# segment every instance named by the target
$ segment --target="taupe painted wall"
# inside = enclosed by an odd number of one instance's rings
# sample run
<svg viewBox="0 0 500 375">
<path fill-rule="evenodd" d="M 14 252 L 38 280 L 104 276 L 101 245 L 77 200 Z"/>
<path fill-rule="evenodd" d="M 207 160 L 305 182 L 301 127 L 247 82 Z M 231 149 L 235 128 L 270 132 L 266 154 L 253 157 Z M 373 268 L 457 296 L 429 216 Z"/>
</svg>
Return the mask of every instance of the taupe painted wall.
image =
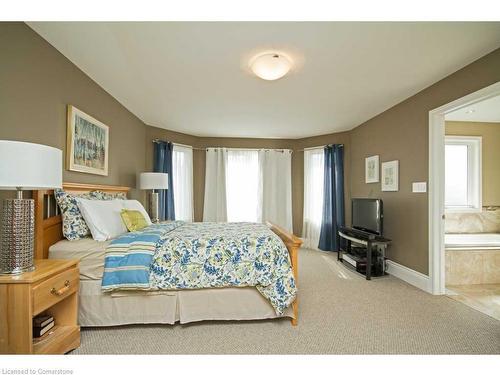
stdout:
<svg viewBox="0 0 500 375">
<path fill-rule="evenodd" d="M 0 139 L 24 141 L 44 144 L 62 149 L 65 153 L 66 143 L 66 105 L 72 104 L 110 127 L 109 159 L 109 176 L 101 176 L 69 171 L 63 168 L 63 181 L 102 184 L 121 185 L 135 187 L 136 174 L 145 169 L 146 157 L 146 149 L 143 141 L 146 133 L 144 123 L 130 112 L 42 38 L 23 23 L 0 23 Z M 139 190 L 132 190 L 131 197 L 143 200 L 144 195 Z M 0 200 L 7 197 L 14 197 L 14 192 L 0 191 Z"/>
<path fill-rule="evenodd" d="M 500 206 L 500 170 L 499 166 L 500 156 L 500 123 L 472 122 L 465 122 L 447 121 L 445 125 L 446 127 L 445 131 L 446 135 L 475 136 L 482 136 L 482 206 Z"/>
<path fill-rule="evenodd" d="M 428 115 L 429 111 L 485 87 L 500 81 L 500 48 L 489 54 L 364 123 L 352 130 L 350 139 L 351 157 L 351 197 L 375 197 L 384 199 L 385 219 L 384 217 L 385 234 L 394 240 L 388 255 L 391 260 L 428 275 L 428 195 L 411 193 L 411 182 L 428 181 L 429 124 Z M 381 161 L 400 160 L 400 187 L 398 192 L 381 192 L 380 184 L 364 184 L 364 163 L 367 156 L 379 154 Z"/>
<path fill-rule="evenodd" d="M 66 143 L 66 106 L 70 103 L 109 126 L 110 130 L 109 157 L 109 176 L 101 176 L 69 171 L 64 168 L 62 181 L 118 185 L 135 187 L 136 173 L 143 170 L 146 164 L 145 131 L 145 125 L 110 95 L 42 38 L 23 23 L 0 23 L 0 139 L 25 141 L 44 144 L 62 149 L 65 153 Z M 137 190 L 131 193 L 137 197 L 143 196 Z"/>
</svg>

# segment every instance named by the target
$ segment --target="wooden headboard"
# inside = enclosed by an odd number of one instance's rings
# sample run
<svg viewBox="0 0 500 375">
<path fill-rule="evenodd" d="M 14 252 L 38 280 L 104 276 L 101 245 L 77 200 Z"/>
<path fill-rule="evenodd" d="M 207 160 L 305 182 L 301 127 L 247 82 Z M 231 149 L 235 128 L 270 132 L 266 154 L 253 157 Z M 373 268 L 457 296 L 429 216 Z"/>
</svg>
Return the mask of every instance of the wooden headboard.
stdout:
<svg viewBox="0 0 500 375">
<path fill-rule="evenodd" d="M 44 259 L 48 258 L 48 250 L 50 246 L 63 239 L 62 228 L 62 219 L 57 205 L 54 198 L 54 190 L 34 190 L 33 195 L 35 203 L 35 259 Z M 63 189 L 76 195 L 86 193 L 97 190 L 109 193 L 123 193 L 127 194 L 131 189 L 128 187 L 105 185 L 101 185 L 74 183 L 63 183 Z"/>
</svg>

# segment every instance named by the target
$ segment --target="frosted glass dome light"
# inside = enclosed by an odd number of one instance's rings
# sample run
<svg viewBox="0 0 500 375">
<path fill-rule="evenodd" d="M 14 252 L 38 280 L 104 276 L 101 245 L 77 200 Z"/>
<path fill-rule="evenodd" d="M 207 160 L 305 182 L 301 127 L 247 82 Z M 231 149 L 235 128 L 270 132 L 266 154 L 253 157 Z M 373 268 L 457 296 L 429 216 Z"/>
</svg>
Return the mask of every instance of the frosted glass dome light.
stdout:
<svg viewBox="0 0 500 375">
<path fill-rule="evenodd" d="M 251 63 L 250 67 L 254 74 L 262 79 L 267 80 L 276 80 L 283 77 L 290 71 L 292 63 L 287 57 L 281 54 L 277 53 L 267 53 L 255 57 Z"/>
</svg>

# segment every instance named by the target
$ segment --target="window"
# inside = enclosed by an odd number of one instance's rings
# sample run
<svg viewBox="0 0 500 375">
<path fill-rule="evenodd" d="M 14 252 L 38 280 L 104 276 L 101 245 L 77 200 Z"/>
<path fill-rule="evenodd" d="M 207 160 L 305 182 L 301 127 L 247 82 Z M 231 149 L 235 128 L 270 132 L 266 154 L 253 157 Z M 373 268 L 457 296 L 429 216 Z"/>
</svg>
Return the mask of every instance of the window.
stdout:
<svg viewBox="0 0 500 375">
<path fill-rule="evenodd" d="M 174 144 L 172 161 L 173 175 L 174 200 L 175 216 L 176 220 L 191 221 L 193 220 L 193 155 L 192 148 L 187 146 L 182 146 Z"/>
<path fill-rule="evenodd" d="M 227 218 L 229 222 L 257 222 L 258 218 L 259 192 L 259 172 L 258 151 L 250 150 L 229 150 L 228 153 L 226 177 L 227 211 Z"/>
<path fill-rule="evenodd" d="M 446 136 L 445 141 L 445 206 L 448 211 L 453 210 L 465 211 L 480 210 L 482 205 L 481 198 L 481 137 L 457 136 Z"/>
<path fill-rule="evenodd" d="M 317 248 L 319 241 L 322 219 L 323 204 L 324 160 L 324 149 L 304 150 L 304 206 L 303 231 L 304 247 Z"/>
</svg>

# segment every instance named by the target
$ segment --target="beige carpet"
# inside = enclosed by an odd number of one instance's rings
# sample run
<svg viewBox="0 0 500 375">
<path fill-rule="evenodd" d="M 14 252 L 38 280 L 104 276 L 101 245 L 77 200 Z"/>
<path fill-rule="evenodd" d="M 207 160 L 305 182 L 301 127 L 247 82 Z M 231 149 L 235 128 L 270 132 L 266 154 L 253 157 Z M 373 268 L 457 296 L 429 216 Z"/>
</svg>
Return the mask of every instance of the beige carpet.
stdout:
<svg viewBox="0 0 500 375">
<path fill-rule="evenodd" d="M 442 353 L 491 353 L 500 354 L 500 322 L 446 296 L 432 296 L 391 276 L 367 281 L 337 263 L 335 256 L 310 250 L 302 250 L 300 256 L 300 312 L 299 325 L 293 328 L 288 320 L 281 320 L 253 322 L 205 322 L 180 326 L 133 326 L 113 328 L 82 329 L 81 347 L 72 353 L 77 354 L 269 354 L 309 354 L 350 353 L 354 354 L 383 353 L 435 354 Z"/>
</svg>

